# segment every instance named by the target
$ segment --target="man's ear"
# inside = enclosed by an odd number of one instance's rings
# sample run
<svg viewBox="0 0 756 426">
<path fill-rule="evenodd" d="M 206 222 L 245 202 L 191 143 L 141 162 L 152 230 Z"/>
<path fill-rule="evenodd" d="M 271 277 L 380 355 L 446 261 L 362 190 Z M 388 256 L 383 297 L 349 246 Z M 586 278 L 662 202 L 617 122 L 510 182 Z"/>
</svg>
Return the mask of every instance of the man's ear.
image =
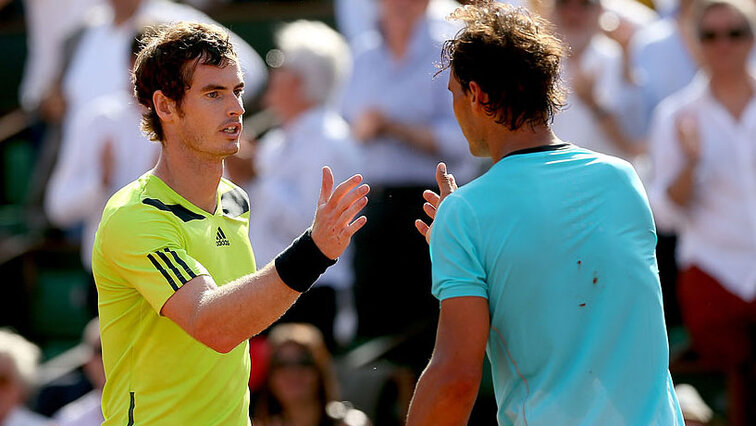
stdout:
<svg viewBox="0 0 756 426">
<path fill-rule="evenodd" d="M 478 83 L 474 81 L 471 81 L 468 86 L 468 90 L 470 94 L 470 100 L 473 105 L 481 107 L 489 102 L 488 94 L 484 92 Z"/>
<path fill-rule="evenodd" d="M 160 90 L 153 92 L 152 99 L 155 111 L 159 118 L 163 121 L 168 122 L 173 120 L 177 115 L 177 109 L 175 101 L 169 98 Z"/>
</svg>

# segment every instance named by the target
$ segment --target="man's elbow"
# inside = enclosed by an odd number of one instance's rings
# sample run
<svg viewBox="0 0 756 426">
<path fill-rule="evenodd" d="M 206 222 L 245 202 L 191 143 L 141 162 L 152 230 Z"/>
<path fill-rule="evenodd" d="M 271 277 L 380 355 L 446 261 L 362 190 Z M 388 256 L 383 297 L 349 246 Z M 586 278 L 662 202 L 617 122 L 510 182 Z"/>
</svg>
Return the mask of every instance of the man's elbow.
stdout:
<svg viewBox="0 0 756 426">
<path fill-rule="evenodd" d="M 238 346 L 240 342 L 237 342 L 223 335 L 216 330 L 214 331 L 200 328 L 192 334 L 192 337 L 201 343 L 219 353 L 224 354 L 228 353 Z"/>
<path fill-rule="evenodd" d="M 223 354 L 229 353 L 241 343 L 224 328 L 222 324 L 212 320 L 206 316 L 199 314 L 194 320 L 190 327 L 189 334 L 196 340 L 217 352 Z"/>
</svg>

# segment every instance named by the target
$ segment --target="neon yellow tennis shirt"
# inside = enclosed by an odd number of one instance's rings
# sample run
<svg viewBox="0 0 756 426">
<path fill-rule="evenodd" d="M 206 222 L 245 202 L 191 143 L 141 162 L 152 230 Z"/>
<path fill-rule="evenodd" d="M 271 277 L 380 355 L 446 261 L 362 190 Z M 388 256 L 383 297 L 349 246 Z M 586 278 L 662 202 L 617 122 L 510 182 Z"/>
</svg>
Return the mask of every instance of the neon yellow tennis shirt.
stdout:
<svg viewBox="0 0 756 426">
<path fill-rule="evenodd" d="M 225 179 L 221 180 L 217 193 L 217 212 L 210 214 L 188 202 L 157 177 L 147 173 L 115 194 L 106 205 L 96 237 L 93 253 L 93 271 L 97 287 L 104 364 L 107 381 L 103 393 L 102 407 L 106 425 L 248 425 L 250 359 L 246 341 L 227 354 L 218 353 L 194 339 L 168 318 L 160 315 L 164 303 L 184 284 L 198 275 L 209 274 L 219 286 L 256 271 L 248 235 L 249 203 L 245 192 Z"/>
</svg>

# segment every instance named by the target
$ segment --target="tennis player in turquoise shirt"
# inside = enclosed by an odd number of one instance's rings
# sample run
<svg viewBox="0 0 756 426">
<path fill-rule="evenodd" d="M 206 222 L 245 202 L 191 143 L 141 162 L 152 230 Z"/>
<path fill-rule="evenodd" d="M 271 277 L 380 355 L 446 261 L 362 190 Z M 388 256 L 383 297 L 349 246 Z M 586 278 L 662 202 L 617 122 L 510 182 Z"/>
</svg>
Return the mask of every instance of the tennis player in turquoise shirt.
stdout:
<svg viewBox="0 0 756 426">
<path fill-rule="evenodd" d="M 446 66 L 451 69 L 448 88 L 453 92 L 455 113 L 474 155 L 491 157 L 495 163 L 485 175 L 458 189 L 442 163 L 436 172 L 441 195 L 426 190 L 425 210 L 434 220 L 431 229 L 420 220 L 415 224 L 430 242 L 433 276 L 432 292 L 442 303 L 434 355 L 417 385 L 408 416 L 408 425 L 466 424 L 477 393 L 485 353 L 491 361 L 500 425 L 678 425 L 684 424 L 668 368 L 669 352 L 655 252 L 655 227 L 645 192 L 633 168 L 623 160 L 586 150 L 560 140 L 549 127 L 551 117 L 563 104 L 558 74 L 562 45 L 549 31 L 547 23 L 520 10 L 493 2 L 479 2 L 457 10 L 453 16 L 464 22 L 464 29 L 445 47 Z"/>
</svg>

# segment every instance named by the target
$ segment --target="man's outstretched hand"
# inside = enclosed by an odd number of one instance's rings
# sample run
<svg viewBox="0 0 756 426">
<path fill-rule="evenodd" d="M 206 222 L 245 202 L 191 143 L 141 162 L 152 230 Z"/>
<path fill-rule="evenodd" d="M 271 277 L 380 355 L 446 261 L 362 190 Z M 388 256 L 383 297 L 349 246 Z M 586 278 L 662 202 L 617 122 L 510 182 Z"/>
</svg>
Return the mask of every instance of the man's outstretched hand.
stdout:
<svg viewBox="0 0 756 426">
<path fill-rule="evenodd" d="M 446 164 L 442 162 L 437 165 L 436 174 L 436 179 L 439 189 L 440 195 L 430 190 L 424 190 L 423 197 L 426 201 L 423 206 L 423 210 L 431 219 L 430 225 L 425 223 L 422 219 L 416 219 L 415 224 L 416 228 L 425 238 L 429 244 L 432 225 L 432 221 L 435 217 L 439 205 L 446 197 L 458 188 L 453 174 L 447 174 Z"/>
<path fill-rule="evenodd" d="M 336 259 L 342 254 L 349 244 L 353 235 L 368 222 L 364 215 L 352 220 L 366 205 L 368 201 L 366 196 L 370 189 L 367 184 L 359 185 L 362 181 L 362 176 L 358 174 L 342 182 L 334 189 L 334 178 L 331 169 L 325 165 L 323 169 L 322 184 L 316 212 L 311 232 L 313 240 L 322 253 L 330 259 Z"/>
</svg>

